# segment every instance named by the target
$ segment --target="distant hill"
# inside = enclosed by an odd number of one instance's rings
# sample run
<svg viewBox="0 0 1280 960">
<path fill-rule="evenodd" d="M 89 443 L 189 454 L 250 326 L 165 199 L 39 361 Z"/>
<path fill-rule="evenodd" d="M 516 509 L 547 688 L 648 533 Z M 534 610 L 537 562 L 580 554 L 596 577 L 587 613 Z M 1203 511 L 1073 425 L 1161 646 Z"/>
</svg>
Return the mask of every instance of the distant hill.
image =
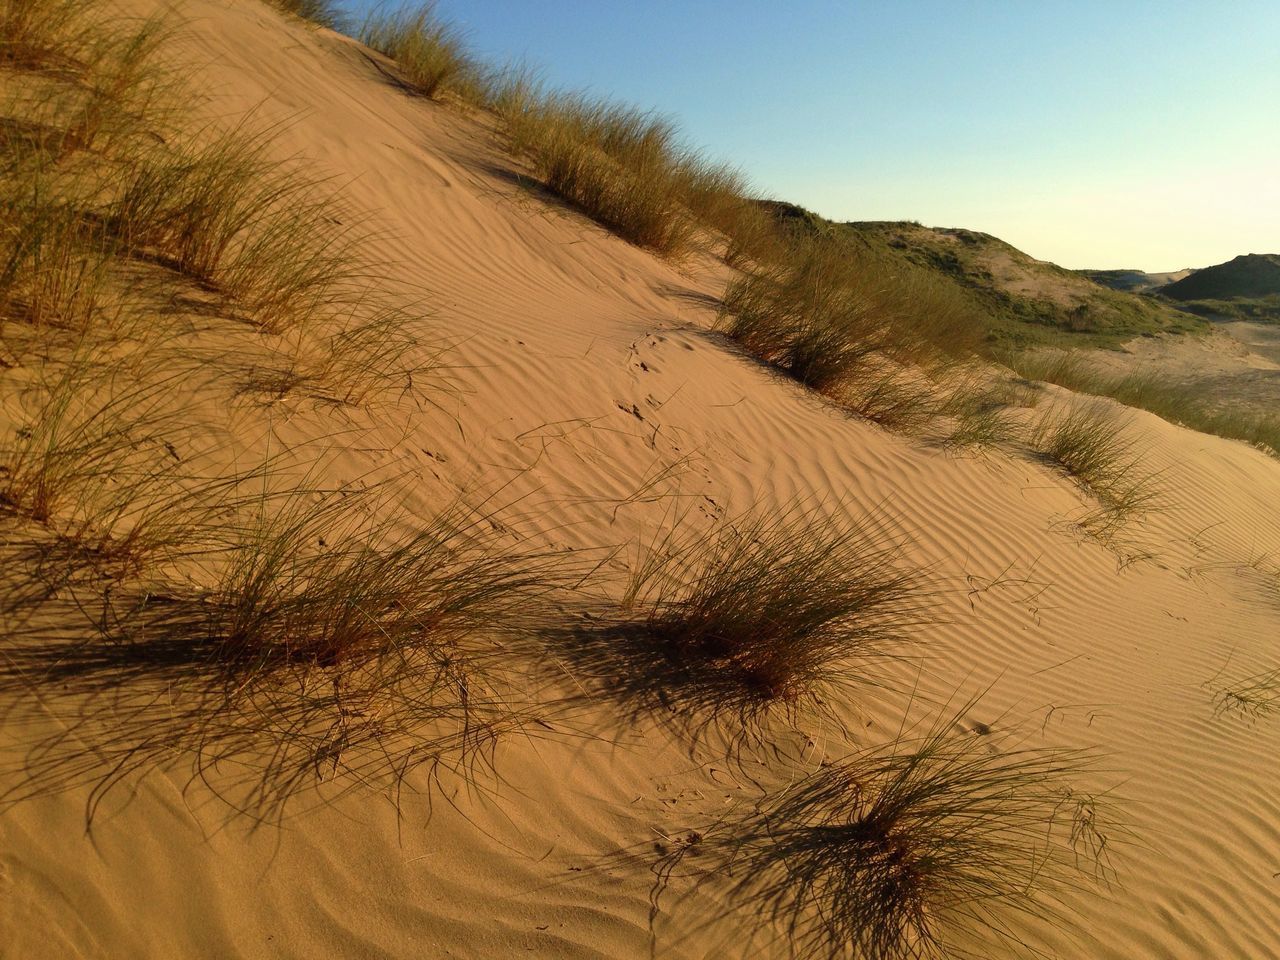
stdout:
<svg viewBox="0 0 1280 960">
<path fill-rule="evenodd" d="M 992 339 L 1025 345 L 1069 340 L 1076 344 L 1109 345 L 1154 332 L 1184 332 L 1200 328 L 1203 323 L 1175 306 L 1152 297 L 1103 287 L 1080 273 L 1035 258 L 991 235 L 967 229 L 926 227 L 914 222 L 870 222 L 849 222 L 839 225 L 869 244 L 914 263 L 938 271 L 965 288 L 981 302 L 993 320 Z"/>
<path fill-rule="evenodd" d="M 1280 295 L 1280 254 L 1247 254 L 1236 257 L 1230 261 L 1194 271 L 1188 276 L 1160 288 L 1159 293 L 1176 300 L 1212 300 L 1252 299 Z"/>
<path fill-rule="evenodd" d="M 992 235 L 961 228 L 931 228 L 912 221 L 829 221 L 799 205 L 778 201 L 760 201 L 763 208 L 797 232 L 835 234 L 862 245 L 871 255 L 887 262 L 904 261 L 934 271 L 961 287 L 991 320 L 990 338 L 996 345 L 1029 346 L 1041 344 L 1111 346 L 1140 335 L 1162 332 L 1187 332 L 1203 328 L 1205 322 L 1167 302 L 1149 296 L 1105 288 L 1082 273 L 1036 259 Z"/>
<path fill-rule="evenodd" d="M 1148 292 L 1160 287 L 1180 280 L 1192 274 L 1195 270 L 1187 268 L 1182 270 L 1165 273 L 1149 273 L 1136 269 L 1093 270 L 1089 269 L 1076 271 L 1096 283 L 1115 290 L 1132 293 Z"/>
</svg>

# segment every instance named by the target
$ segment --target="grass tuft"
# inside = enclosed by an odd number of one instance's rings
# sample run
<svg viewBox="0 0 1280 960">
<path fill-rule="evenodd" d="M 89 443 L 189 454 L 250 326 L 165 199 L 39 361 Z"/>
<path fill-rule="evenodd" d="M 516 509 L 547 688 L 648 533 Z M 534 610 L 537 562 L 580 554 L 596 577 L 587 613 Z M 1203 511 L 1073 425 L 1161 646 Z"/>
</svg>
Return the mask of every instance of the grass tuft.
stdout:
<svg viewBox="0 0 1280 960">
<path fill-rule="evenodd" d="M 85 504 L 88 490 L 130 474 L 140 448 L 161 444 L 154 431 L 162 419 L 156 412 L 156 389 L 147 385 L 122 386 L 103 379 L 101 373 L 85 362 L 73 360 L 55 375 L 33 386 L 27 420 L 0 444 L 0 503 L 8 510 L 48 524 L 71 507 Z"/>
<path fill-rule="evenodd" d="M 74 74 L 83 65 L 77 54 L 88 41 L 91 27 L 86 18 L 87 7 L 83 0 L 6 0 L 0 8 L 0 61 L 11 68 L 27 70 L 50 70 Z"/>
<path fill-rule="evenodd" d="M 222 523 L 223 541 L 204 554 L 208 583 L 183 576 L 122 581 L 89 604 L 76 597 L 53 634 L 38 628 L 8 638 L 0 686 L 48 687 L 44 703 L 78 731 L 75 738 L 58 737 L 33 749 L 21 775 L 10 782 L 7 798 L 83 783 L 93 784 L 88 815 L 105 794 L 128 777 L 180 756 L 206 785 L 243 813 L 275 821 L 300 791 L 345 791 L 360 786 L 396 787 L 413 769 L 483 762 L 496 737 L 521 724 L 525 715 L 511 654 L 512 639 L 540 628 L 541 599 L 562 579 L 560 555 L 542 555 L 500 543 L 490 517 L 457 507 L 424 521 L 376 513 L 359 493 L 329 494 L 296 489 L 283 496 L 266 496 L 242 526 Z M 79 633 L 67 630 L 76 608 L 91 616 Z"/>
<path fill-rule="evenodd" d="M 1002 956 L 1020 943 L 1012 923 L 1020 915 L 1059 924 L 1063 921 L 1054 898 L 1106 872 L 1107 838 L 1099 821 L 1097 800 L 1073 792 L 1068 782 L 1092 761 L 1088 755 L 1072 751 L 1024 748 L 1002 751 L 970 734 L 956 734 L 943 725 L 918 739 L 904 739 L 823 767 L 717 835 L 711 832 L 667 858 L 659 874 L 666 879 L 684 857 L 696 852 L 699 872 L 728 876 L 737 907 L 753 915 L 757 924 L 776 923 L 794 954 L 805 957 L 856 957 L 860 960 L 941 960 L 945 958 Z"/>
<path fill-rule="evenodd" d="M 939 405 L 930 374 L 942 372 L 959 359 L 971 355 L 978 338 L 979 322 L 963 299 L 946 293 L 919 273 L 888 274 L 851 245 L 828 239 L 793 240 L 789 254 L 780 261 L 748 269 L 725 290 L 718 328 L 755 356 L 854 413 L 897 430 L 914 431 L 938 415 Z"/>
<path fill-rule="evenodd" d="M 339 4 L 332 0 L 269 0 L 272 4 L 282 11 L 322 27 L 335 30 L 343 28 L 346 24 L 346 19 Z"/>
<path fill-rule="evenodd" d="M 588 627 L 567 634 L 558 661 L 639 710 L 667 710 L 678 721 L 700 727 L 730 724 L 735 736 L 779 709 L 785 715 L 824 704 L 836 690 L 876 682 L 878 666 L 896 657 L 911 628 L 928 619 L 928 596 L 919 577 L 903 562 L 901 541 L 875 517 L 861 522 L 822 515 L 816 508 L 795 506 L 774 515 L 752 513 L 735 519 L 710 536 L 694 541 L 671 532 L 642 551 L 622 607 L 596 617 Z"/>
<path fill-rule="evenodd" d="M 112 237 L 134 256 L 159 263 L 228 298 L 246 310 L 252 323 L 273 334 L 304 324 L 342 302 L 361 275 L 351 227 L 336 228 L 344 220 L 321 181 L 305 176 L 293 165 L 270 159 L 271 132 L 248 132 L 243 128 L 220 134 L 206 146 L 181 145 L 170 150 L 143 151 L 135 159 L 103 219 Z"/>
<path fill-rule="evenodd" d="M 1033 430 L 1030 439 L 1033 448 L 1049 461 L 1062 469 L 1098 500 L 1102 512 L 1088 517 L 1083 526 L 1104 540 L 1130 519 L 1140 517 L 1158 506 L 1161 498 L 1157 475 L 1144 469 L 1141 456 L 1136 453 L 1133 441 L 1126 437 L 1124 421 L 1100 402 L 1088 403 L 1077 401 L 1063 409 L 1045 415 Z"/>
<path fill-rule="evenodd" d="M 403 83 L 414 92 L 432 99 L 438 99 L 455 87 L 465 83 L 477 70 L 466 50 L 463 38 L 457 28 L 439 18 L 433 2 L 404 5 L 396 9 L 374 8 L 366 17 L 359 30 L 359 39 L 370 47 L 397 62 Z"/>
</svg>

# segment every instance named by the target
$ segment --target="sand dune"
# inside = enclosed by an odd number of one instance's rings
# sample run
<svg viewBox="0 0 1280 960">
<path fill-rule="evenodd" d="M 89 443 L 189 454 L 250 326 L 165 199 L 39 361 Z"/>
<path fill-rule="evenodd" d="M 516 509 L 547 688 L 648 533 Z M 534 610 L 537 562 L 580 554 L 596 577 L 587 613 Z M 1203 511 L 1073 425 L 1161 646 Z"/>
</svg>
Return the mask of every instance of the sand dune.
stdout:
<svg viewBox="0 0 1280 960">
<path fill-rule="evenodd" d="M 395 401 L 336 412 L 295 397 L 260 406 L 234 397 L 234 384 L 205 366 L 178 400 L 193 424 L 221 438 L 214 463 L 250 462 L 265 450 L 327 450 L 321 480 L 401 477 L 408 513 L 425 516 L 456 495 L 498 489 L 539 544 L 564 552 L 626 543 L 661 529 L 676 512 L 695 533 L 757 504 L 770 509 L 807 497 L 853 516 L 880 509 L 906 534 L 910 559 L 942 586 L 939 617 L 918 636 L 922 660 L 896 665 L 889 686 L 830 707 L 852 735 L 810 717 L 729 765 L 712 742 L 688 742 L 659 715 L 632 717 L 602 689 L 498 744 L 496 777 L 413 774 L 400 792 L 335 784 L 302 792 L 282 823 L 261 824 L 230 809 L 177 757 L 108 793 L 86 830 L 87 784 L 10 804 L 0 817 L 0 955 L 7 957 L 645 957 L 785 956 L 783 944 L 729 912 L 717 885 L 675 881 L 651 919 L 651 851 L 860 745 L 884 742 L 907 716 L 928 717 L 983 693 L 961 721 L 1001 742 L 1095 749 L 1104 756 L 1081 789 L 1113 793 L 1115 882 L 1106 890 L 1068 894 L 1071 923 L 1019 925 L 1020 936 L 1049 956 L 1103 959 L 1280 957 L 1280 721 L 1214 713 L 1214 682 L 1276 664 L 1280 585 L 1260 558 L 1280 556 L 1280 465 L 1261 451 L 1133 413 L 1130 428 L 1165 491 L 1167 506 L 1110 548 L 1070 528 L 1089 503 L 1066 477 L 1025 455 L 960 456 L 845 415 L 708 332 L 730 271 L 708 251 L 671 263 L 624 242 L 543 192 L 503 150 L 487 117 L 405 95 L 386 81 L 376 57 L 348 38 L 307 28 L 258 3 L 190 0 L 178 43 L 211 120 L 247 113 L 281 126 L 274 152 L 305 157 L 337 182 L 348 207 L 378 226 L 367 253 L 428 312 L 423 331 L 450 342 L 460 391 L 433 404 Z M 9 709 L 2 742 L 7 770 L 63 716 L 22 703 Z M 244 332 L 212 324 L 180 345 L 214 354 L 240 351 Z M 1043 408 L 1067 399 L 1048 387 Z M 618 557 L 603 575 L 622 578 Z"/>
</svg>

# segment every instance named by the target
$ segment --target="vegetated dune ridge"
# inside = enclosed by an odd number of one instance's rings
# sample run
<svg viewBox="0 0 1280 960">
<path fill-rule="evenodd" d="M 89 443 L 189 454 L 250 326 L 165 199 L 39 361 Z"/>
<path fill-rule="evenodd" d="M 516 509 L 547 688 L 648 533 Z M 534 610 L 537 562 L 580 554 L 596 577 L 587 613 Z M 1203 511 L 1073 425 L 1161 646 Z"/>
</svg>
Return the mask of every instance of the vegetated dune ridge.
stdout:
<svg viewBox="0 0 1280 960">
<path fill-rule="evenodd" d="M 707 333 L 729 272 L 709 255 L 673 265 L 629 245 L 523 183 L 485 121 L 401 93 L 359 44 L 288 20 L 256 2 L 188 2 L 181 44 L 211 117 L 257 116 L 287 124 L 275 149 L 304 156 L 335 176 L 350 207 L 381 225 L 370 254 L 420 296 L 453 349 L 461 393 L 432 405 L 409 400 L 337 411 L 294 397 L 263 407 L 235 398 L 235 384 L 193 376 L 183 416 L 221 438 L 225 465 L 283 449 L 326 451 L 314 483 L 400 477 L 411 513 L 427 516 L 457 493 L 498 490 L 549 547 L 585 549 L 653 536 L 677 512 L 694 532 L 758 503 L 769 509 L 806 497 L 854 515 L 881 509 L 910 536 L 910 557 L 946 588 L 939 622 L 920 631 L 922 665 L 896 665 L 891 687 L 829 706 L 862 745 L 891 740 L 905 713 L 933 715 L 986 690 L 961 721 L 993 742 L 1095 748 L 1106 757 L 1079 788 L 1104 792 L 1131 840 L 1111 844 L 1117 881 L 1099 896 L 1070 894 L 1062 923 L 1016 929 L 1050 957 L 1256 958 L 1280 955 L 1280 719 L 1214 715 L 1215 681 L 1274 666 L 1280 615 L 1275 569 L 1260 560 L 1280 554 L 1280 465 L 1260 451 L 1134 413 L 1131 430 L 1160 474 L 1168 505 L 1110 549 L 1070 530 L 1088 503 L 1067 479 L 1024 456 L 958 457 L 843 415 Z M 715 885 L 672 884 L 651 923 L 651 872 L 618 850 L 643 854 L 850 750 L 834 724 L 809 723 L 726 764 L 723 751 L 690 743 L 652 716 L 631 717 L 601 693 L 570 717 L 554 711 L 497 747 L 498 782 L 432 784 L 415 773 L 396 795 L 376 787 L 298 802 L 279 826 L 236 814 L 177 766 L 109 794 L 85 833 L 86 787 L 9 805 L 0 817 L 0 949 L 5 957 L 581 957 L 786 955 L 765 933 L 752 947 L 741 915 L 718 920 L 725 903 Z M 4 764 L 19 760 L 39 718 L 7 719 Z M 242 348 L 230 324 L 221 350 Z"/>
<path fill-rule="evenodd" d="M 1280 294 L 1280 254 L 1244 254 L 1236 257 L 1230 261 L 1203 268 L 1162 288 L 1161 292 L 1172 298 L 1180 300 L 1247 298 Z"/>
</svg>

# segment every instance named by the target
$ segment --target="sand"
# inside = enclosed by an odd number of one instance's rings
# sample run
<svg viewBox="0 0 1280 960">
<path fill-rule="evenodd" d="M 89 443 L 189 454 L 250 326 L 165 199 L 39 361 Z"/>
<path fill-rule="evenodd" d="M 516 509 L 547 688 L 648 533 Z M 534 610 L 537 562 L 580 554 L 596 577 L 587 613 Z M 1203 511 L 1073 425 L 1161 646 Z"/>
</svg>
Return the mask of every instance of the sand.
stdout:
<svg viewBox="0 0 1280 960">
<path fill-rule="evenodd" d="M 501 147 L 485 118 L 406 96 L 387 83 L 370 54 L 352 41 L 289 21 L 260 3 L 190 0 L 181 43 L 209 117 L 257 109 L 262 119 L 287 121 L 276 150 L 305 156 L 339 180 L 348 205 L 381 227 L 370 253 L 429 309 L 428 328 L 454 343 L 463 392 L 438 404 L 392 402 L 339 414 L 292 397 L 266 407 L 234 402 L 227 382 L 195 378 L 187 408 L 245 458 L 263 446 L 332 446 L 326 478 L 343 481 L 379 470 L 412 478 L 408 508 L 425 513 L 461 490 L 496 489 L 528 506 L 534 532 L 557 549 L 619 544 L 662 527 L 676 502 L 693 530 L 758 504 L 768 509 L 807 496 L 855 513 L 883 508 L 911 538 L 910 556 L 945 585 L 940 621 L 923 632 L 926 661 L 901 665 L 894 686 L 834 707 L 852 734 L 847 742 L 832 725 L 803 724 L 732 766 L 710 744 L 689 744 L 655 717 L 628 718 L 601 692 L 568 721 L 548 709 L 545 725 L 501 743 L 495 759 L 501 778 L 472 787 L 415 775 L 398 796 L 374 787 L 298 803 L 281 823 L 259 824 L 230 810 L 175 762 L 109 794 L 86 830 L 87 785 L 7 806 L 0 816 L 0 954 L 7 958 L 364 957 L 735 957 L 785 954 L 765 937 L 748 946 L 743 918 L 718 919 L 724 906 L 714 886 L 669 892 L 657 922 L 650 923 L 651 872 L 615 852 L 640 851 L 759 796 L 754 783 L 782 784 L 861 743 L 884 742 L 906 711 L 936 711 L 986 691 L 961 721 L 1036 745 L 1096 748 L 1106 759 L 1084 788 L 1108 791 L 1131 840 L 1111 850 L 1117 881 L 1100 895 L 1073 898 L 1070 925 L 1026 928 L 1025 937 L 1050 956 L 1106 960 L 1280 957 L 1280 719 L 1214 716 L 1214 676 L 1276 663 L 1280 586 L 1258 558 L 1280 556 L 1280 464 L 1254 449 L 1134 413 L 1132 429 L 1161 475 L 1170 502 L 1117 550 L 1076 535 L 1069 523 L 1088 503 L 1070 481 L 1024 456 L 958 456 L 834 412 L 708 333 L 728 270 L 708 253 L 670 264 L 628 244 L 538 191 Z M 20 759 L 33 730 L 10 717 L 2 731 L 5 765 Z M 236 350 L 232 326 L 199 334 L 201 344 Z M 662 497 L 636 494 L 658 475 Z"/>
</svg>

